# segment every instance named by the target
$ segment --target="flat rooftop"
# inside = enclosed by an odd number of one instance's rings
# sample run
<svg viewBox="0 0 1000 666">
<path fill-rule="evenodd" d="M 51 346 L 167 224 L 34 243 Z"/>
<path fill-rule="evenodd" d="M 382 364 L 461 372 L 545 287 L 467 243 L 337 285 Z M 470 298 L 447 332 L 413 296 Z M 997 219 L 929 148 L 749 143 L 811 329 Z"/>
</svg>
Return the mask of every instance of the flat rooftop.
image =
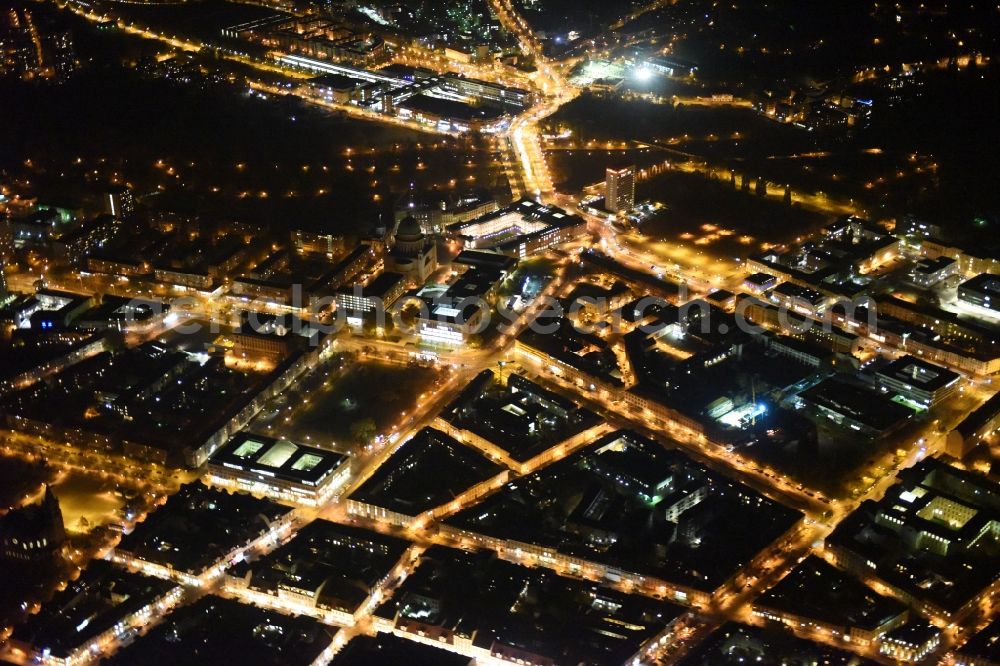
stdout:
<svg viewBox="0 0 1000 666">
<path fill-rule="evenodd" d="M 486 214 L 472 220 L 454 223 L 448 226 L 448 231 L 460 235 L 466 235 L 473 231 L 486 226 L 504 228 L 508 228 L 523 234 L 534 233 L 548 228 L 571 226 L 583 222 L 580 217 L 555 206 L 541 204 L 529 198 L 524 198 L 504 208 Z"/>
<path fill-rule="evenodd" d="M 312 78 L 308 80 L 308 84 L 313 87 L 328 88 L 335 90 L 350 90 L 364 84 L 364 80 L 358 78 L 336 73 L 331 73 Z"/>
<path fill-rule="evenodd" d="M 501 272 L 505 272 L 509 271 L 515 267 L 517 263 L 517 259 L 506 255 L 493 252 L 474 250 L 462 250 L 452 261 L 453 264 L 465 265 L 477 268 L 485 268 Z"/>
<path fill-rule="evenodd" d="M 814 305 L 822 302 L 825 298 L 820 292 L 800 286 L 791 282 L 784 282 L 773 288 L 772 292 L 785 297 L 804 300 Z"/>
<path fill-rule="evenodd" d="M 977 292 L 981 294 L 996 297 L 1000 296 L 1000 276 L 992 274 L 980 274 L 960 284 L 958 288 Z"/>
<path fill-rule="evenodd" d="M 931 275 L 937 272 L 957 263 L 956 260 L 946 256 L 941 256 L 934 259 L 924 258 L 917 262 L 912 271 L 919 274 Z"/>
<path fill-rule="evenodd" d="M 912 416 L 913 412 L 908 408 L 890 401 L 878 393 L 834 378 L 829 378 L 799 394 L 799 397 L 806 401 L 842 415 L 880 432 L 888 430 Z"/>
<path fill-rule="evenodd" d="M 349 459 L 347 455 L 259 435 L 247 433 L 239 433 L 223 446 L 211 457 L 209 464 L 257 476 L 263 480 L 274 478 L 304 485 L 317 487 Z"/>
<path fill-rule="evenodd" d="M 889 631 L 883 636 L 883 640 L 892 640 L 901 641 L 910 645 L 923 645 L 936 637 L 941 635 L 941 630 L 936 627 L 925 620 L 917 618 Z"/>
<path fill-rule="evenodd" d="M 774 285 L 778 282 L 778 279 L 772 275 L 767 273 L 753 273 L 746 278 L 745 282 L 751 285 L 761 288 L 765 288 Z"/>
<path fill-rule="evenodd" d="M 504 278 L 504 273 L 498 270 L 482 267 L 475 267 L 460 275 L 456 281 L 450 285 L 445 293 L 445 297 L 460 300 L 466 298 L 480 296 L 485 294 Z"/>
<path fill-rule="evenodd" d="M 109 324 L 119 322 L 126 324 L 144 321 L 154 316 L 169 312 L 171 308 L 170 304 L 162 301 L 134 298 L 127 298 L 105 295 L 101 304 L 92 308 L 80 316 L 77 325 L 82 325 L 90 322 Z"/>
<path fill-rule="evenodd" d="M 417 94 L 401 102 L 399 106 L 415 112 L 429 114 L 453 120 L 470 122 L 475 121 L 489 121 L 496 120 L 504 116 L 504 112 L 500 109 L 492 106 L 484 105 L 474 106 L 464 102 L 430 96 L 425 94 Z"/>
<path fill-rule="evenodd" d="M 393 272 L 382 272 L 365 285 L 359 287 L 358 292 L 361 297 L 369 297 L 382 298 L 402 281 L 406 278 L 401 274 Z M 337 291 L 341 294 L 354 294 L 356 288 L 352 285 L 345 285 Z"/>
<path fill-rule="evenodd" d="M 878 375 L 900 381 L 920 389 L 933 392 L 941 389 L 957 381 L 960 376 L 956 373 L 943 367 L 932 364 L 913 356 L 907 355 L 895 360 L 883 368 L 877 371 Z"/>
<path fill-rule="evenodd" d="M 956 428 L 959 433 L 965 437 L 970 437 L 977 433 L 996 419 L 1000 413 L 1000 393 L 997 393 L 975 410 L 968 415 Z"/>
</svg>

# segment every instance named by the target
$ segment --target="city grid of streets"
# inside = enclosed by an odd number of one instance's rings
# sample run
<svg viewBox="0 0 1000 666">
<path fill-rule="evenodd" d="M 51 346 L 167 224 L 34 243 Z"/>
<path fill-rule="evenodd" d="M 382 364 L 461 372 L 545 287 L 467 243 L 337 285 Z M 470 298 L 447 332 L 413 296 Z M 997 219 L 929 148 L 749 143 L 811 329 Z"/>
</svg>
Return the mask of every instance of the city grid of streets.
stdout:
<svg viewBox="0 0 1000 666">
<path fill-rule="evenodd" d="M 673 441 L 694 459 L 805 515 L 795 530 L 743 569 L 740 580 L 718 591 L 707 607 L 691 607 L 669 634 L 649 642 L 639 657 L 643 663 L 673 664 L 727 620 L 759 625 L 760 620 L 751 613 L 753 601 L 770 589 L 810 554 L 823 555 L 822 540 L 864 501 L 881 498 L 901 470 L 944 451 L 946 434 L 931 423 L 915 434 L 903 460 L 888 455 L 873 462 L 865 475 L 871 482 L 849 501 L 826 497 L 738 453 L 714 444 L 680 424 L 647 418 L 559 376 L 543 366 L 520 361 L 514 355 L 514 340 L 540 312 L 545 298 L 567 293 L 565 253 L 551 252 L 558 268 L 555 277 L 510 329 L 483 348 L 439 353 L 438 363 L 449 369 L 439 386 L 393 426 L 388 443 L 358 457 L 347 482 L 333 499 L 316 508 L 297 508 L 291 526 L 252 543 L 243 557 L 259 557 L 288 541 L 295 531 L 317 518 L 358 525 L 413 541 L 392 574 L 372 593 L 353 623 L 347 625 L 327 613 L 227 584 L 221 569 L 200 580 L 175 579 L 188 585 L 192 598 L 211 593 L 287 613 L 311 615 L 337 629 L 332 647 L 322 658 L 328 662 L 352 637 L 373 632 L 373 610 L 411 574 L 424 550 L 437 544 L 472 550 L 475 545 L 439 535 L 435 522 L 416 522 L 408 528 L 349 515 L 342 499 L 363 484 L 404 443 L 426 426 L 447 428 L 438 415 L 479 372 L 502 365 L 506 372 L 519 367 L 526 375 L 598 413 L 603 424 L 556 445 L 557 459 L 567 456 L 612 429 L 629 428 L 655 439 Z M 579 93 L 564 77 L 573 63 L 547 59 L 533 31 L 510 0 L 489 0 L 491 9 L 537 65 L 530 84 L 542 93 L 540 102 L 518 115 L 497 139 L 503 146 L 513 196 L 526 196 L 548 204 L 576 208 L 573 199 L 555 193 L 538 125 Z M 629 268 L 646 272 L 651 266 L 685 283 L 695 295 L 738 286 L 744 275 L 737 267 L 714 268 L 710 265 L 681 265 L 673 260 L 677 250 L 662 244 L 645 244 L 634 234 L 618 231 L 605 219 L 581 211 L 594 238 L 583 245 L 601 250 Z M 181 484 L 198 478 L 198 472 L 181 472 L 95 452 L 81 453 L 38 437 L 6 432 L 3 443 L 4 454 L 43 457 L 63 470 L 99 468 L 122 479 L 140 478 L 159 495 L 174 493 Z M 384 340 L 339 338 L 327 353 L 351 352 L 383 362 L 406 363 L 407 353 L 398 345 Z M 853 650 L 880 663 L 894 663 L 872 647 L 849 646 L 819 631 L 802 628 L 803 638 Z M 197 297 L 187 317 L 212 321 L 225 319 L 216 302 Z M 143 37 L 163 40 L 177 48 L 197 50 L 201 46 L 145 29 L 128 27 Z M 937 658 L 954 645 L 964 628 L 947 625 Z M 343 105 L 332 105 L 372 122 L 406 123 Z M 532 555 L 507 553 L 503 556 L 535 568 L 554 566 Z M 491 452 L 468 431 L 455 430 L 455 437 L 487 455 Z M 84 290 L 82 281 L 52 279 L 49 287 L 70 292 Z M 10 288 L 30 291 L 36 275 L 11 275 Z M 619 582 L 620 591 L 660 598 L 658 591 Z M 482 498 L 454 501 L 445 515 L 452 515 Z M 90 557 L 108 554 L 102 547 L 90 553 L 79 553 L 74 562 L 83 563 Z M 105 19 L 74 3 L 67 6 L 92 20 Z M 659 0 L 633 13 L 633 17 L 664 3 Z M 151 330 L 144 339 L 154 339 L 166 329 Z M 260 83 L 260 89 L 279 94 L 284 91 Z M 556 565 L 556 571 L 565 576 L 578 575 Z M 150 568 L 152 576 L 174 575 Z M 111 652 L 116 646 L 108 644 L 100 648 Z M 16 652 L 4 656 L 18 661 Z"/>
</svg>

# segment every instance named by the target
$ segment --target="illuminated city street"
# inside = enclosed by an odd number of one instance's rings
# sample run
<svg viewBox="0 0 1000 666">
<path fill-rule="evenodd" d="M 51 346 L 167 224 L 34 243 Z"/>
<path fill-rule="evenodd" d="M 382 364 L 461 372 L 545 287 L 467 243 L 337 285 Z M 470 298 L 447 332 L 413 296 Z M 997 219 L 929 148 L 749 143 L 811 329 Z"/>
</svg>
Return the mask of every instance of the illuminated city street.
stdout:
<svg viewBox="0 0 1000 666">
<path fill-rule="evenodd" d="M 0 18 L 1 122 L 10 134 L 0 169 L 0 660 L 27 666 L 152 663 L 335 666 L 391 664 L 589 666 L 881 663 L 965 666 L 1000 663 L 999 316 L 999 255 L 996 144 L 998 8 L 916 4 L 748 7 L 703 1 L 473 0 L 385 3 L 48 0 L 12 5 Z"/>
</svg>

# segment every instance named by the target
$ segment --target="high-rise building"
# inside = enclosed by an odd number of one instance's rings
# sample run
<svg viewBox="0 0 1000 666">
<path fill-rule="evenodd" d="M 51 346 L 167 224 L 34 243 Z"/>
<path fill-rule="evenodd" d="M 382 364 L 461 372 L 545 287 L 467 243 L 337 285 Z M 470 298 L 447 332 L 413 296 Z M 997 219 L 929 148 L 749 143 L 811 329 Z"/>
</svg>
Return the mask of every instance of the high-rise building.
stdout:
<svg viewBox="0 0 1000 666">
<path fill-rule="evenodd" d="M 0 303 L 2 303 L 8 294 L 8 289 L 5 274 L 5 268 L 12 259 L 14 250 L 12 226 L 8 218 L 0 214 Z"/>
<path fill-rule="evenodd" d="M 10 261 L 14 250 L 14 235 L 13 224 L 10 217 L 2 212 L 0 212 L 0 258 L 5 262 Z"/>
<path fill-rule="evenodd" d="M 135 211 L 135 201 L 131 191 L 125 187 L 117 187 L 107 191 L 105 195 L 105 204 L 106 212 L 115 218 L 121 220 L 127 219 Z"/>
<path fill-rule="evenodd" d="M 605 207 L 609 212 L 626 212 L 632 209 L 635 203 L 635 170 L 634 166 L 615 169 L 609 167 L 606 172 Z"/>
<path fill-rule="evenodd" d="M 50 53 L 50 60 L 55 77 L 64 78 L 76 69 L 76 57 L 72 33 L 67 30 L 53 30 L 46 35 L 45 43 Z"/>
</svg>

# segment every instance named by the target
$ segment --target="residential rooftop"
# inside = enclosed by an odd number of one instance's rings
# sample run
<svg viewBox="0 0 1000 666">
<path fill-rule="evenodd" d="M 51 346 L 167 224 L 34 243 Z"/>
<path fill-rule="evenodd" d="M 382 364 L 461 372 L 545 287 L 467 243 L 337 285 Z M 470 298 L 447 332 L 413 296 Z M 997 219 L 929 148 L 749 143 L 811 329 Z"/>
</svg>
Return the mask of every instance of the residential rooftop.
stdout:
<svg viewBox="0 0 1000 666">
<path fill-rule="evenodd" d="M 530 663 L 585 664 L 622 664 L 682 613 L 681 607 L 640 596 L 626 595 L 590 582 L 559 576 L 549 570 L 528 568 L 496 558 L 494 552 L 467 552 L 436 546 L 426 550 L 417 569 L 376 612 L 377 616 L 395 620 L 397 628 L 439 638 L 468 637 L 474 645 L 510 660 L 522 659 Z"/>
<path fill-rule="evenodd" d="M 101 440 L 107 448 L 122 447 L 130 455 L 158 456 L 171 465 L 184 466 L 190 452 L 201 446 L 248 404 L 276 373 L 283 372 L 295 356 L 284 359 L 271 373 L 245 371 L 228 367 L 223 358 L 204 355 L 205 348 L 194 335 L 184 342 L 195 349 L 183 352 L 176 346 L 153 342 L 122 351 L 103 352 L 62 370 L 47 381 L 6 396 L 0 404 L 0 410 L 19 421 L 44 423 L 58 432 L 60 428 L 82 439 Z"/>
<path fill-rule="evenodd" d="M 13 640 L 31 645 L 38 652 L 47 652 L 54 657 L 65 659 L 75 651 L 128 617 L 155 602 L 177 587 L 175 583 L 123 570 L 104 560 L 95 560 L 89 563 L 78 579 L 69 583 L 50 600 L 42 605 L 38 613 L 30 616 L 26 622 L 14 629 Z"/>
<path fill-rule="evenodd" d="M 358 635 L 336 654 L 330 666 L 399 666 L 403 663 L 407 666 L 470 666 L 470 657 L 386 633 L 379 633 L 375 636 Z"/>
<path fill-rule="evenodd" d="M 448 503 L 456 496 L 467 489 L 500 473 L 504 468 L 486 458 L 475 450 L 465 446 L 444 433 L 431 428 L 424 428 L 395 451 L 363 485 L 350 495 L 349 499 L 385 508 L 392 511 L 412 516 Z"/>
<path fill-rule="evenodd" d="M 314 598 L 318 607 L 353 614 L 377 585 L 398 562 L 409 545 L 407 541 L 354 527 L 341 525 L 318 519 L 299 530 L 291 541 L 260 559 L 250 564 L 251 576 L 249 584 L 252 589 L 279 597 L 283 591 L 306 597 Z"/>
<path fill-rule="evenodd" d="M 568 438 L 601 422 L 597 415 L 519 375 L 510 375 L 505 385 L 491 370 L 485 370 L 442 415 L 452 424 L 471 431 L 508 452 L 514 460 L 523 462 Z"/>
<path fill-rule="evenodd" d="M 6 382 L 15 380 L 24 373 L 49 367 L 54 367 L 58 360 L 100 339 L 100 335 L 88 331 L 19 329 L 13 331 L 10 340 L 0 345 L 0 387 Z"/>
<path fill-rule="evenodd" d="M 683 666 L 743 666 L 756 663 L 837 666 L 852 666 L 868 663 L 854 653 L 798 638 L 789 632 L 778 628 L 765 628 L 749 626 L 729 622 L 723 625 L 681 659 L 679 663 Z"/>
<path fill-rule="evenodd" d="M 128 553 L 141 560 L 165 566 L 197 576 L 232 550 L 267 530 L 270 524 L 286 515 L 291 509 L 268 501 L 241 494 L 231 494 L 196 483 L 186 485 L 167 500 L 166 504 L 153 512 L 130 533 L 124 536 L 115 551 Z"/>
<path fill-rule="evenodd" d="M 968 664 L 977 664 L 979 659 L 986 663 L 1000 663 L 1000 618 L 996 618 L 984 628 L 975 634 L 962 646 L 956 650 L 960 659 L 959 663 Z"/>
<path fill-rule="evenodd" d="M 140 664 L 182 664 L 186 666 L 212 666 L 237 663 L 252 666 L 310 666 L 331 643 L 333 630 L 313 619 L 301 616 L 291 616 L 232 600 L 207 595 L 191 605 L 179 609 L 170 614 L 144 636 L 112 657 L 106 663 L 116 666 Z"/>
<path fill-rule="evenodd" d="M 893 599 L 879 595 L 857 580 L 835 568 L 818 557 L 810 556 L 792 572 L 757 600 L 755 605 L 833 625 L 858 628 L 867 631 L 874 631 L 906 612 L 906 607 Z"/>
<path fill-rule="evenodd" d="M 554 320 L 543 313 L 537 321 L 546 326 L 553 324 L 557 326 L 551 333 L 543 333 L 527 327 L 518 338 L 518 342 L 526 347 L 537 350 L 578 371 L 601 378 L 613 384 L 620 385 L 622 381 L 616 356 L 606 341 L 596 335 L 578 330 L 567 317 Z"/>
<path fill-rule="evenodd" d="M 628 431 L 617 431 L 600 438 L 589 447 L 533 473 L 513 481 L 477 505 L 465 509 L 444 521 L 449 525 L 470 532 L 552 548 L 563 554 L 711 592 L 798 520 L 800 514 L 762 496 L 752 490 L 712 473 L 680 453 Z"/>
</svg>

